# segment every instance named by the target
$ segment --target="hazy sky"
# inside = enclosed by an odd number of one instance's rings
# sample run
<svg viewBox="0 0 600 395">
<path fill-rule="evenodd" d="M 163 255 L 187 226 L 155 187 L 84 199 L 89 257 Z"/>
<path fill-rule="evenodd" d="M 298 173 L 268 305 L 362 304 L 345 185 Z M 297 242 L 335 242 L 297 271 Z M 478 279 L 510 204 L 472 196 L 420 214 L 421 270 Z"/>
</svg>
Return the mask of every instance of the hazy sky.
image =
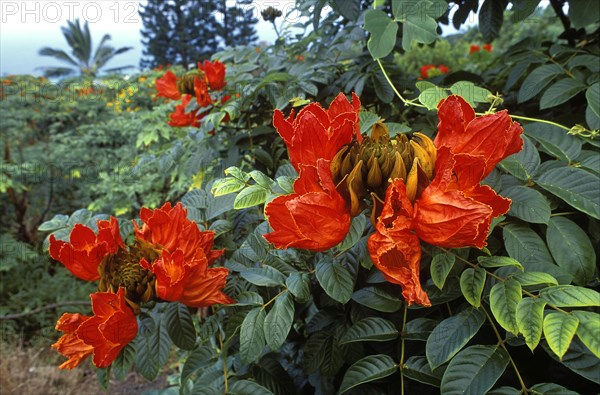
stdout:
<svg viewBox="0 0 600 395">
<path fill-rule="evenodd" d="M 125 65 L 138 66 L 142 55 L 141 30 L 143 26 L 138 12 L 140 1 L 117 0 L 43 1 L 20 1 L 0 0 L 0 75 L 13 74 L 29 74 L 41 75 L 41 71 L 35 68 L 42 66 L 64 65 L 50 57 L 38 56 L 38 50 L 45 46 L 69 51 L 68 47 L 60 28 L 66 25 L 66 21 L 78 18 L 82 21 L 88 21 L 95 48 L 104 34 L 109 33 L 113 39 L 109 43 L 114 47 L 131 46 L 135 48 L 118 56 L 108 63 L 107 68 Z M 292 9 L 295 1 L 255 1 L 252 5 L 248 6 L 259 20 L 256 29 L 260 40 L 273 42 L 276 36 L 271 25 L 260 18 L 260 11 L 271 5 L 285 11 Z"/>
</svg>

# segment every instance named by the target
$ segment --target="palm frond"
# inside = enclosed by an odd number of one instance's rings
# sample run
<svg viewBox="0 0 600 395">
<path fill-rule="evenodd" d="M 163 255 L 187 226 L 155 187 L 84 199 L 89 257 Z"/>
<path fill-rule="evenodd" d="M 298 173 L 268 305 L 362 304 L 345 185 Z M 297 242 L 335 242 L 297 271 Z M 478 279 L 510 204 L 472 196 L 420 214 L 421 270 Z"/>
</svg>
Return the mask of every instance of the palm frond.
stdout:
<svg viewBox="0 0 600 395">
<path fill-rule="evenodd" d="M 62 50 L 50 48 L 51 47 L 44 47 L 39 50 L 38 54 L 42 56 L 50 56 L 68 63 L 74 66 L 78 67 L 78 63 L 70 57 L 67 53 Z"/>
</svg>

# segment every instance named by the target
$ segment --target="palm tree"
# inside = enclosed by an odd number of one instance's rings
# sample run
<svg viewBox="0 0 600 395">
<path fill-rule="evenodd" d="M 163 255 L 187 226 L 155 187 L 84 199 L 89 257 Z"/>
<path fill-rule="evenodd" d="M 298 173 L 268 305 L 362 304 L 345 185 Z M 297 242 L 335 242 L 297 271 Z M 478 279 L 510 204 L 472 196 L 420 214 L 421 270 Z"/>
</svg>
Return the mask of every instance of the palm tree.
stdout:
<svg viewBox="0 0 600 395">
<path fill-rule="evenodd" d="M 106 43 L 112 38 L 109 34 L 105 34 L 92 57 L 92 41 L 87 21 L 85 23 L 82 29 L 78 18 L 75 22 L 67 21 L 68 27 L 61 27 L 64 36 L 71 49 L 72 57 L 63 50 L 46 47 L 39 50 L 39 55 L 46 56 L 51 56 L 59 60 L 69 64 L 73 67 L 42 67 L 46 77 L 58 77 L 70 75 L 79 72 L 81 76 L 90 77 L 95 77 L 99 70 L 110 60 L 117 55 L 123 53 L 132 49 L 132 47 L 123 47 L 116 49 Z M 114 72 L 133 67 L 134 66 L 123 66 L 104 70 L 108 72 Z"/>
</svg>

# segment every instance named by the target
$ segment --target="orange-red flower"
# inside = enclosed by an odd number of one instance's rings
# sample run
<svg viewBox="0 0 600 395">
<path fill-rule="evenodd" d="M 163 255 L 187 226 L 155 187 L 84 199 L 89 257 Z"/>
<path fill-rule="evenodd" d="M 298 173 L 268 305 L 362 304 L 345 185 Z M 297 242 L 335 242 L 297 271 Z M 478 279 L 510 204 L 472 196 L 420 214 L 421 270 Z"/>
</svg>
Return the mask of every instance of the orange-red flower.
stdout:
<svg viewBox="0 0 600 395">
<path fill-rule="evenodd" d="M 76 224 L 70 234 L 70 244 L 61 240 L 57 240 L 54 235 L 50 235 L 50 240 L 49 252 L 52 258 L 61 262 L 72 274 L 81 279 L 89 281 L 94 281 L 101 278 L 97 268 L 106 255 L 116 253 L 120 247 L 125 248 L 121 238 L 117 219 L 111 216 L 110 220 L 103 220 L 97 221 L 98 229 L 98 234 L 96 235 L 93 230 L 82 224 Z"/>
<path fill-rule="evenodd" d="M 199 61 L 198 64 L 198 68 L 203 71 L 205 74 L 211 89 L 214 90 L 219 90 L 223 88 L 226 84 L 225 79 L 226 69 L 225 65 L 221 62 L 217 60 L 213 62 L 211 62 L 206 59 L 202 65 Z"/>
<path fill-rule="evenodd" d="M 423 65 L 420 69 L 420 74 L 422 79 L 426 79 L 429 78 L 429 70 L 434 69 L 435 69 L 435 66 L 430 64 L 425 64 L 427 65 Z"/>
<path fill-rule="evenodd" d="M 60 368 L 71 369 L 75 367 L 88 356 L 93 354 L 92 360 L 95 366 L 101 368 L 106 368 L 113 362 L 123 348 L 136 337 L 138 329 L 136 318 L 132 310 L 125 302 L 124 289 L 120 287 L 116 294 L 108 292 L 99 292 L 91 295 L 92 307 L 94 315 L 90 317 L 77 314 L 66 313 L 59 319 L 56 328 L 66 333 L 52 347 L 69 358 Z"/>
<path fill-rule="evenodd" d="M 273 124 L 287 146 L 290 160 L 294 167 L 299 170 L 301 165 L 308 165 L 315 166 L 318 159 L 331 160 L 342 146 L 351 142 L 354 137 L 361 142 L 358 112 L 360 108 L 360 100 L 353 92 L 351 103 L 342 92 L 331 103 L 328 110 L 323 109 L 319 103 L 312 103 L 303 108 L 295 118 L 293 109 L 287 120 L 281 111 L 275 110 Z"/>
<path fill-rule="evenodd" d="M 489 42 L 488 44 L 484 44 L 482 47 L 482 49 L 488 52 L 492 52 L 492 46 Z"/>
<path fill-rule="evenodd" d="M 188 105 L 191 100 L 191 95 L 183 95 L 182 103 L 176 106 L 174 112 L 169 115 L 171 120 L 167 123 L 171 126 L 176 127 L 182 127 L 189 126 L 200 127 L 200 120 L 197 115 L 194 111 L 187 113 L 185 111 Z"/>
<path fill-rule="evenodd" d="M 204 78 L 194 77 L 194 90 L 197 102 L 200 107 L 206 107 L 212 104 L 212 100 L 208 90 L 208 86 L 206 81 Z"/>
<path fill-rule="evenodd" d="M 480 50 L 480 46 L 478 45 L 471 45 L 470 47 L 469 54 L 473 54 L 473 53 L 481 51 Z"/>
<path fill-rule="evenodd" d="M 426 306 L 431 305 L 427 295 L 421 287 L 419 277 L 421 252 L 419 240 L 414 231 L 413 208 L 406 193 L 406 187 L 402 179 L 395 179 L 387 189 L 385 203 L 376 225 L 376 232 L 369 237 L 368 244 L 368 249 L 374 263 L 388 281 L 402 286 L 402 294 L 408 304 L 416 303 Z"/>
<path fill-rule="evenodd" d="M 213 250 L 214 231 L 200 231 L 196 223 L 187 219 L 187 210 L 179 203 L 173 208 L 169 202 L 159 209 L 151 210 L 145 208 L 141 210 L 140 217 L 145 224 L 141 228 L 134 222 L 136 237 L 154 245 L 156 249 L 160 251 L 160 256 L 152 262 L 143 259 L 140 263 L 143 267 L 153 272 L 156 276 L 156 289 L 158 297 L 170 301 L 177 301 L 192 307 L 203 307 L 218 303 L 226 304 L 234 301 L 221 291 L 225 285 L 228 269 L 224 268 L 209 268 L 219 256 L 223 255 L 224 250 Z"/>
<path fill-rule="evenodd" d="M 438 67 L 438 70 L 443 74 L 447 74 L 449 71 L 449 67 L 442 64 L 441 63 Z"/>
<path fill-rule="evenodd" d="M 324 251 L 340 243 L 348 232 L 350 224 L 350 214 L 346 202 L 336 190 L 332 178 L 330 168 L 330 162 L 320 158 L 314 166 L 300 164 L 300 177 L 294 182 L 294 194 L 277 197 L 266 206 L 265 213 L 270 225 L 274 231 L 265 235 L 265 239 L 274 244 L 275 248 L 286 248 L 293 247 L 317 251 Z"/>
<path fill-rule="evenodd" d="M 440 120 L 435 144 L 438 150 L 434 178 L 418 197 L 412 207 L 401 182 L 395 180 L 386 196 L 384 211 L 377 221 L 376 232 L 369 238 L 369 250 L 373 261 L 389 280 L 403 285 L 403 293 L 408 303 L 428 304 L 428 299 L 422 293 L 418 279 L 418 265 L 414 265 L 420 261 L 421 248 L 411 248 L 418 245 L 418 239 L 437 246 L 449 248 L 471 246 L 480 248 L 484 247 L 492 218 L 506 213 L 510 207 L 510 200 L 497 195 L 491 188 L 479 184 L 499 161 L 521 149 L 523 143 L 521 136 L 523 130 L 519 124 L 512 121 L 505 111 L 476 118 L 473 110 L 460 96 L 451 96 L 439 104 L 438 113 Z M 409 276 L 407 270 L 413 270 Z"/>
<path fill-rule="evenodd" d="M 56 325 L 56 329 L 61 331 L 65 334 L 55 343 L 51 346 L 61 354 L 69 358 L 68 359 L 59 366 L 60 369 L 72 369 L 77 366 L 90 355 L 92 355 L 94 349 L 91 345 L 87 344 L 77 336 L 76 330 L 80 325 L 91 317 L 75 313 L 64 313 L 59 319 Z"/>
<path fill-rule="evenodd" d="M 179 100 L 181 97 L 181 93 L 178 88 L 177 83 L 177 78 L 174 73 L 170 69 L 160 78 L 156 79 L 155 86 L 158 92 L 157 97 L 165 97 L 174 100 Z"/>
</svg>

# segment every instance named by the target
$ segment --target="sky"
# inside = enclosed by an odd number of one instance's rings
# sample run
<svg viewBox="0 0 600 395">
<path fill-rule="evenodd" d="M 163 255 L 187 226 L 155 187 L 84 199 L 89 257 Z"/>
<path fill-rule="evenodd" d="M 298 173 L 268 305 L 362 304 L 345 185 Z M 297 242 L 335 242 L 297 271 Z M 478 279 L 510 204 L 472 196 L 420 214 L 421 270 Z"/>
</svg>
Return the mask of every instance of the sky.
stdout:
<svg viewBox="0 0 600 395">
<path fill-rule="evenodd" d="M 109 44 L 116 48 L 130 45 L 133 49 L 116 57 L 107 64 L 108 68 L 129 65 L 138 66 L 142 55 L 141 30 L 144 26 L 138 13 L 140 5 L 146 1 L 114 0 L 81 0 L 77 1 L 27 0 L 0 0 L 0 75 L 15 74 L 26 74 L 41 75 L 40 66 L 59 66 L 64 64 L 51 58 L 38 55 L 39 49 L 45 46 L 68 50 L 68 46 L 61 31 L 61 27 L 66 25 L 66 21 L 78 18 L 82 21 L 88 21 L 94 48 L 104 34 L 109 33 L 112 39 Z M 255 0 L 249 7 L 259 21 L 256 26 L 259 41 L 271 43 L 277 38 L 271 24 L 261 19 L 260 12 L 271 5 L 283 11 L 284 16 L 294 8 L 294 0 L 270 1 Z M 276 22 L 291 24 L 298 21 L 297 13 L 291 13 L 285 21 L 280 18 Z"/>
<path fill-rule="evenodd" d="M 142 55 L 141 30 L 144 26 L 138 13 L 140 4 L 146 1 L 110 0 L 53 1 L 49 0 L 38 1 L 34 0 L 22 1 L 0 0 L 0 75 L 15 74 L 28 74 L 41 75 L 40 66 L 59 66 L 64 64 L 51 58 L 38 55 L 39 49 L 45 46 L 68 50 L 68 46 L 61 31 L 61 27 L 66 25 L 66 21 L 78 18 L 82 21 L 88 21 L 94 48 L 106 32 L 111 35 L 110 45 L 116 48 L 127 46 L 133 47 L 133 49 L 114 58 L 106 67 L 116 67 L 126 65 L 138 66 Z M 263 21 L 259 12 L 271 5 L 284 11 L 293 9 L 294 1 L 254 1 L 249 7 L 260 22 L 255 25 L 260 41 L 272 42 L 276 39 L 276 35 L 270 23 Z"/>
</svg>

